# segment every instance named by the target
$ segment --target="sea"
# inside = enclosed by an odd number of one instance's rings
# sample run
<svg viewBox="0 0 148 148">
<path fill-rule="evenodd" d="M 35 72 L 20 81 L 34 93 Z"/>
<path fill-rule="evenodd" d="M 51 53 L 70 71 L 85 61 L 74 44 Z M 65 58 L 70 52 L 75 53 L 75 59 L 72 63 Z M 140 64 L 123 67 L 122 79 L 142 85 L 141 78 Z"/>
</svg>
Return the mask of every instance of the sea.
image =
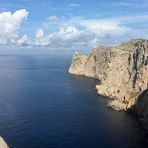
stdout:
<svg viewBox="0 0 148 148">
<path fill-rule="evenodd" d="M 72 53 L 66 54 L 53 54 L 1 54 L 0 57 L 0 134 L 6 141 L 10 148 L 144 148 L 148 146 L 143 141 L 143 134 L 135 117 L 129 113 L 123 112 L 118 112 L 106 106 L 107 98 L 104 97 L 97 94 L 94 86 L 99 83 L 97 80 L 69 74 L 68 71 L 73 54 Z"/>
</svg>

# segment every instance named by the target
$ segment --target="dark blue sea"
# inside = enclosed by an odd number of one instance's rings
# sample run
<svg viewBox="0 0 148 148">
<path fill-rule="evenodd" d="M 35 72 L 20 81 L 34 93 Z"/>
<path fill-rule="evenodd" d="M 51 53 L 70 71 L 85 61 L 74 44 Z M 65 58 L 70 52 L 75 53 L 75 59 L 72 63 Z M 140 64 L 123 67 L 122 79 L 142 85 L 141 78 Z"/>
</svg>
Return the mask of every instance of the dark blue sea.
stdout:
<svg viewBox="0 0 148 148">
<path fill-rule="evenodd" d="M 40 55 L 0 55 L 0 134 L 7 142 L 10 148 L 142 148 L 144 145 L 141 139 L 142 133 L 135 118 L 128 113 L 122 112 L 118 112 L 106 107 L 106 98 L 103 97 L 96 94 L 95 86 L 98 82 L 95 80 L 78 76 L 71 75 L 67 72 L 71 62 L 72 54 L 58 55 L 54 54 Z"/>
</svg>

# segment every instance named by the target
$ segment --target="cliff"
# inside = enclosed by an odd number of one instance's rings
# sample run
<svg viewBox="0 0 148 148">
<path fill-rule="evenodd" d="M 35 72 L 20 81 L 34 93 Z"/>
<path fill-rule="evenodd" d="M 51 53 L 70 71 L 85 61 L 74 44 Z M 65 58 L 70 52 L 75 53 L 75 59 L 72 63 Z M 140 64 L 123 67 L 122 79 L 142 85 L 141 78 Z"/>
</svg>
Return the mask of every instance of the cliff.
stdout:
<svg viewBox="0 0 148 148">
<path fill-rule="evenodd" d="M 90 77 L 101 80 L 101 84 L 96 86 L 97 92 L 102 95 L 113 99 L 108 105 L 117 110 L 126 110 L 130 108 L 136 104 L 138 97 L 143 91 L 147 89 L 148 85 L 148 41 L 146 40 L 131 40 L 130 42 L 114 47 L 99 47 L 93 50 L 91 54 L 88 56 L 77 53 L 74 55 L 71 66 L 70 65 L 69 72 L 72 74 L 85 76 Z"/>
<path fill-rule="evenodd" d="M 142 119 L 148 119 L 148 92 L 146 91 L 148 87 L 148 40 L 138 39 L 140 40 L 132 40 L 126 43 L 113 47 L 99 47 L 92 50 L 91 54 L 87 56 L 76 53 L 73 58 L 72 63 L 69 69 L 69 73 L 79 75 L 90 77 L 101 80 L 101 85 L 96 85 L 96 89 L 98 94 L 111 98 L 111 101 L 108 102 L 108 105 L 116 110 L 124 110 L 126 111 L 134 108 L 138 114 Z M 139 97 L 143 92 L 147 92 L 147 97 L 140 99 Z"/>
<path fill-rule="evenodd" d="M 7 145 L 2 137 L 0 137 L 0 148 L 9 148 L 8 145 Z"/>
</svg>

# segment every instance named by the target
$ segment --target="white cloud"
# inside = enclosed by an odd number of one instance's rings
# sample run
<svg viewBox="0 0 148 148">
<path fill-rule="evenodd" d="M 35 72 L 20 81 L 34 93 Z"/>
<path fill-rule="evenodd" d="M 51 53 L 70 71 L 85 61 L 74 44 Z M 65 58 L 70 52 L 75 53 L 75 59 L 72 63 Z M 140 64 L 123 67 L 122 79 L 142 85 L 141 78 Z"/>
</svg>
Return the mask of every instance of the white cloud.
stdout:
<svg viewBox="0 0 148 148">
<path fill-rule="evenodd" d="M 20 46 L 29 46 L 31 43 L 30 39 L 26 36 L 28 35 L 24 35 L 19 39 L 17 40 L 17 44 Z"/>
<path fill-rule="evenodd" d="M 71 48 L 69 49 L 77 48 L 81 49 L 94 47 L 98 45 L 102 45 L 115 44 L 138 36 L 143 36 L 143 34 L 138 30 L 131 28 L 126 24 L 136 22 L 140 22 L 144 21 L 147 16 L 146 14 L 140 17 L 140 15 L 136 17 L 134 16 L 115 17 L 104 19 L 83 19 L 78 17 L 76 18 L 71 18 L 59 17 L 55 15 L 49 16 L 45 21 L 41 27 L 36 31 L 35 37 L 31 39 L 26 35 L 20 35 L 20 31 L 23 23 L 26 19 L 29 13 L 25 9 L 21 9 L 13 13 L 9 12 L 4 12 L 0 13 L 0 44 L 8 45 L 23 46 L 34 46 L 54 48 Z"/>
<path fill-rule="evenodd" d="M 43 30 L 41 29 L 38 30 L 36 35 L 35 44 L 37 46 L 47 46 L 55 48 L 64 47 L 74 47 L 79 45 L 83 42 L 79 43 L 81 42 L 78 40 L 82 35 L 83 37 L 83 31 L 78 30 L 76 27 L 72 26 L 67 26 L 69 27 L 61 27 L 57 32 L 49 33 L 48 35 L 44 35 Z"/>
<path fill-rule="evenodd" d="M 44 33 L 42 29 L 41 28 L 37 31 L 36 36 L 36 38 L 42 38 L 44 35 Z"/>
<path fill-rule="evenodd" d="M 72 26 L 67 26 L 69 27 L 65 28 L 62 27 L 58 33 L 59 36 L 65 40 L 76 38 L 82 33 L 82 32 L 77 29 L 76 27 Z"/>
<path fill-rule="evenodd" d="M 36 34 L 35 40 L 33 44 L 37 46 L 46 46 L 50 43 L 50 39 L 49 41 L 48 37 L 44 36 L 44 32 L 41 28 L 39 29 L 38 30 Z"/>
<path fill-rule="evenodd" d="M 87 30 L 94 33 L 100 37 L 102 37 L 106 35 L 107 34 L 111 35 L 112 36 L 121 36 L 127 33 L 129 33 L 129 32 L 131 29 L 125 26 L 120 24 L 119 22 L 113 21 L 106 21 L 90 20 L 83 20 L 85 21 L 81 21 L 80 24 L 81 25 L 85 27 L 86 29 Z"/>
<path fill-rule="evenodd" d="M 38 46 L 47 46 L 56 48 L 61 47 L 66 48 L 64 47 L 71 48 L 90 48 L 96 46 L 100 44 L 105 44 L 108 39 L 112 40 L 116 38 L 121 38 L 126 35 L 126 38 L 128 38 L 130 32 L 133 32 L 133 30 L 124 25 L 117 21 L 107 20 L 109 21 L 99 20 L 91 20 L 93 19 L 86 20 L 78 18 L 68 19 L 68 20 L 64 18 L 62 20 L 60 17 L 60 21 L 58 23 L 58 27 L 59 29 L 53 32 L 51 32 L 47 33 L 46 28 L 39 29 L 36 34 L 35 45 Z M 48 27 L 52 27 L 51 23 Z M 46 32 L 46 34 L 43 33 Z"/>
<path fill-rule="evenodd" d="M 20 9 L 22 10 L 18 10 L 13 13 L 9 12 L 10 11 L 0 13 L 0 44 L 14 44 L 16 43 L 18 38 L 19 38 L 19 32 L 21 28 L 21 26 L 24 21 L 27 17 L 29 13 L 29 12 L 24 9 Z"/>
</svg>

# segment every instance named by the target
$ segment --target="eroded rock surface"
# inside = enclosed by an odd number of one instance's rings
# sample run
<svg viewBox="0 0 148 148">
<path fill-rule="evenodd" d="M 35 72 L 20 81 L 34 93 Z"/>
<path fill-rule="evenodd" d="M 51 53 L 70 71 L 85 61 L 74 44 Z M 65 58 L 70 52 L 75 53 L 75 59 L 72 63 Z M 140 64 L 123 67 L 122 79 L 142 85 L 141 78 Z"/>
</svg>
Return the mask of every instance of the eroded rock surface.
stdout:
<svg viewBox="0 0 148 148">
<path fill-rule="evenodd" d="M 73 58 L 72 63 L 68 71 L 72 74 L 85 76 L 90 77 L 101 80 L 101 84 L 96 86 L 97 92 L 102 95 L 107 97 L 112 98 L 112 101 L 108 102 L 108 106 L 109 106 L 117 110 L 127 110 L 134 106 L 137 102 L 138 101 L 138 97 L 142 92 L 148 88 L 148 40 L 144 40 L 140 39 L 142 40 L 132 40 L 119 46 L 113 47 L 99 47 L 93 50 L 90 55 L 86 56 L 87 55 L 81 55 L 78 53 L 75 54 Z"/>
</svg>

